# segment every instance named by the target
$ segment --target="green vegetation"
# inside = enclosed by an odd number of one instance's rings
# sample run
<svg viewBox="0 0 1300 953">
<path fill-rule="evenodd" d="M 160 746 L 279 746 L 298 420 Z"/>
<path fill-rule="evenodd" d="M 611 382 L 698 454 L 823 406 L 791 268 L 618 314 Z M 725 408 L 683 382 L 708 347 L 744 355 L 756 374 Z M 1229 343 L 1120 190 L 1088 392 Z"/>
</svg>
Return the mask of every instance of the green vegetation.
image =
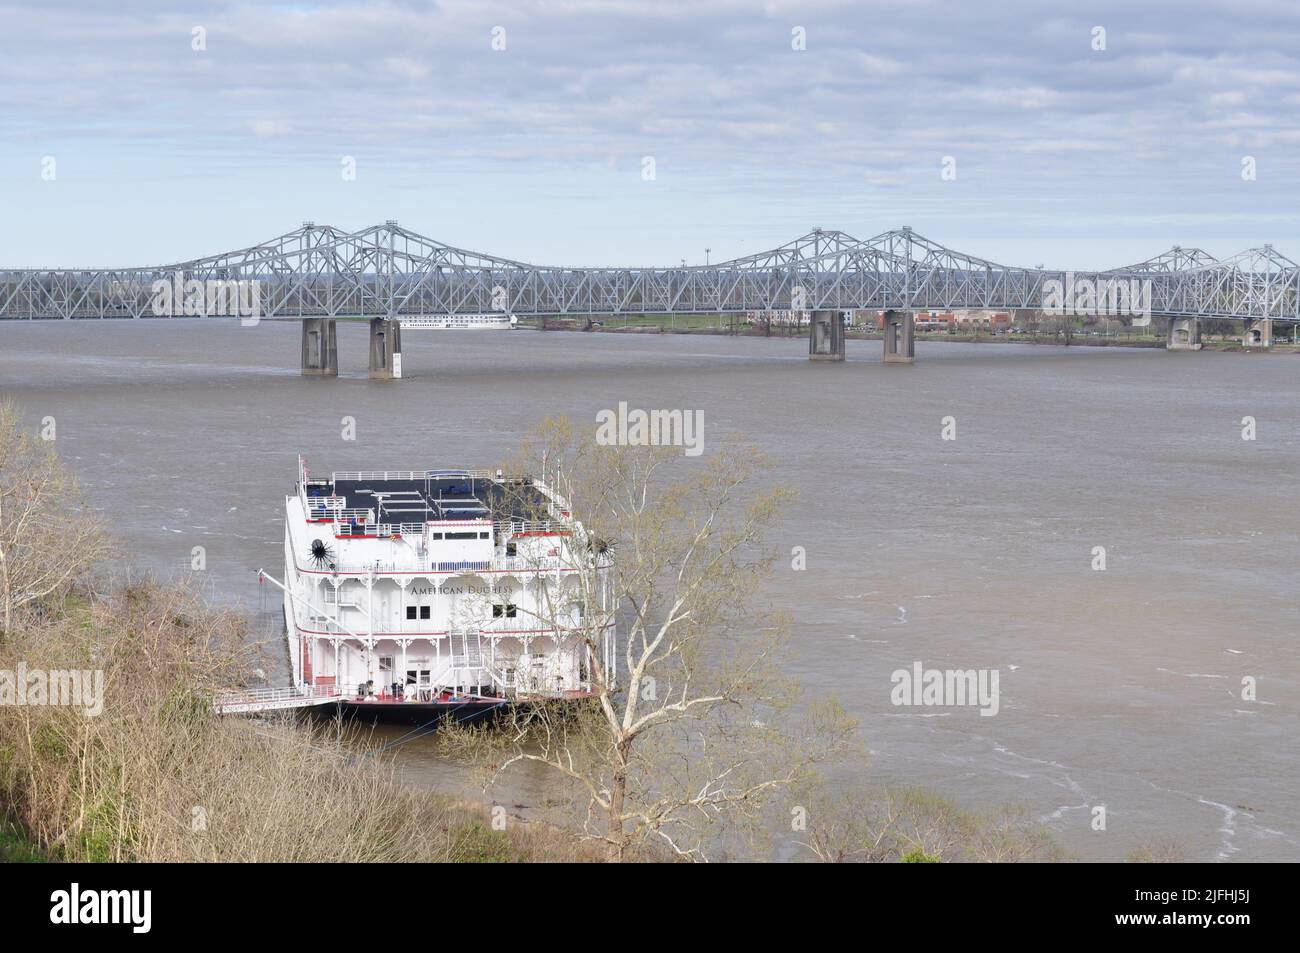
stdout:
<svg viewBox="0 0 1300 953">
<path fill-rule="evenodd" d="M 919 848 L 914 848 L 903 855 L 901 859 L 901 863 L 941 863 L 941 858 L 937 855 L 927 854 Z"/>
<path fill-rule="evenodd" d="M 357 758 L 359 742 L 344 733 L 305 726 L 291 716 L 257 719 L 215 716 L 213 696 L 245 683 L 260 661 L 249 647 L 245 619 L 206 605 L 189 588 L 140 582 L 100 588 L 93 567 L 102 550 L 49 536 L 47 526 L 73 526 L 78 538 L 99 538 L 101 532 L 91 511 L 53 453 L 23 435 L 13 405 L 0 404 L 0 563 L 0 672 L 89 672 L 103 679 L 86 685 L 85 704 L 22 704 L 11 697 L 0 708 L 0 859 L 104 862 L 141 861 L 418 861 L 585 859 L 591 854 L 571 833 L 506 817 L 504 833 L 490 826 L 486 808 L 439 797 L 400 784 L 384 756 Z"/>
<path fill-rule="evenodd" d="M 567 504 L 571 552 L 594 554 L 570 559 L 565 591 L 545 589 L 528 611 L 531 626 L 548 632 L 570 627 L 577 593 L 591 697 L 585 704 L 519 706 L 490 730 L 445 730 L 443 742 L 479 764 L 492 782 L 509 771 L 545 769 L 549 788 L 564 793 L 571 817 L 611 861 L 634 860 L 660 849 L 682 859 L 706 860 L 724 851 L 723 839 L 770 835 L 764 809 L 789 803 L 783 794 L 814 774 L 819 764 L 838 760 L 857 724 L 827 699 L 801 713 L 793 708 L 799 695 L 787 673 L 793 647 L 789 619 L 765 609 L 758 597 L 775 561 L 766 537 L 794 491 L 764 485 L 767 463 L 758 451 L 729 439 L 693 467 L 681 467 L 681 453 L 674 447 L 618 446 L 599 440 L 593 430 L 565 418 L 544 421 L 504 472 L 552 474 L 550 486 Z M 602 658 L 602 641 L 616 623 L 622 643 L 617 677 Z M 549 510 L 526 497 L 509 510 L 521 518 L 545 519 Z M 612 540 L 623 558 L 606 560 Z"/>
<path fill-rule="evenodd" d="M 1125 859 L 1129 863 L 1181 863 L 1186 861 L 1185 853 L 1180 844 L 1164 837 L 1145 841 L 1129 852 Z"/>
<path fill-rule="evenodd" d="M 6 813 L 0 813 L 0 863 L 43 863 L 47 859 L 30 841 L 24 828 Z"/>
<path fill-rule="evenodd" d="M 1046 830 L 1017 805 L 979 812 L 963 810 L 942 796 L 920 789 L 886 789 L 833 795 L 824 791 L 809 799 L 808 828 L 798 840 L 815 858 L 824 862 L 890 862 L 913 863 L 970 862 L 1060 862 L 1071 858 Z"/>
<path fill-rule="evenodd" d="M 661 326 L 667 329 L 685 330 L 700 329 L 709 329 L 716 330 L 728 328 L 732 322 L 729 315 L 689 313 L 687 314 L 649 314 L 621 315 L 598 318 L 608 330 L 623 327 Z"/>
<path fill-rule="evenodd" d="M 740 315 L 691 313 L 677 314 L 651 313 L 653 314 L 584 315 L 565 315 L 546 317 L 546 328 L 554 330 L 587 330 L 589 321 L 591 330 L 606 331 L 651 331 L 655 329 L 675 333 L 728 333 L 736 324 L 741 334 L 746 332 Z M 542 319 L 534 316 L 520 317 L 520 326 L 528 328 L 540 327 Z"/>
<path fill-rule="evenodd" d="M 517 861 L 588 858 L 584 845 L 567 832 L 506 817 L 505 832 L 491 829 L 486 808 L 457 802 L 401 785 L 383 758 L 356 758 L 358 743 L 333 730 L 309 727 L 288 716 L 256 720 L 214 716 L 209 699 L 222 688 L 237 683 L 250 662 L 241 619 L 202 605 L 184 590 L 144 584 L 80 600 L 74 612 L 53 605 L 9 631 L 0 647 L 0 669 L 104 669 L 104 712 L 89 718 L 80 706 L 0 706 L 0 856 L 7 860 L 124 861 Z"/>
</svg>

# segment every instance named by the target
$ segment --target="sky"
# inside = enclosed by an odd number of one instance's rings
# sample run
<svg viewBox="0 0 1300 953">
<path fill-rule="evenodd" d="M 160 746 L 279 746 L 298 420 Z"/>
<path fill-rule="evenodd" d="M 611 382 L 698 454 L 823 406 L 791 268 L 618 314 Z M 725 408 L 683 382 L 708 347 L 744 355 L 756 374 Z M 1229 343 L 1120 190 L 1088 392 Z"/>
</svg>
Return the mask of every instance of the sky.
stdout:
<svg viewBox="0 0 1300 953">
<path fill-rule="evenodd" d="M 252 245 L 311 221 L 353 230 L 390 219 L 439 242 L 535 263 L 578 266 L 699 264 L 759 252 L 822 226 L 865 238 L 904 224 L 942 244 L 1005 264 L 1079 269 L 1118 267 L 1183 244 L 1223 256 L 1266 242 L 1300 260 L 1300 2 L 1122 2 L 766 2 L 635 0 L 147 3 L 140 0 L 59 0 L 14 4 L 0 0 L 0 266 L 142 266 L 164 264 Z"/>
</svg>

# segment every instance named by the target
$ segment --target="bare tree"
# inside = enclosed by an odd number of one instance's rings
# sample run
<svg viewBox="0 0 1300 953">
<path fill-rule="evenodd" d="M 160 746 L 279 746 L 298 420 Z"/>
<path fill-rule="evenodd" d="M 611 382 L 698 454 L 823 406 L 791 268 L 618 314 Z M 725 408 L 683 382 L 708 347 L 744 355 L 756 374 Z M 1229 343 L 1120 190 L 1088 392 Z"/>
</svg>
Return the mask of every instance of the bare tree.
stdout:
<svg viewBox="0 0 1300 953">
<path fill-rule="evenodd" d="M 1078 319 L 1073 313 L 1067 313 L 1056 316 L 1054 334 L 1064 345 L 1069 346 L 1073 343 L 1073 339 L 1076 332 Z"/>
<path fill-rule="evenodd" d="M 824 789 L 810 799 L 806 830 L 795 840 L 821 862 L 1029 862 L 1062 861 L 1067 856 L 1046 830 L 1028 816 L 1023 807 L 1010 805 L 978 813 L 961 810 L 942 796 L 922 789 L 911 788 L 833 792 Z"/>
<path fill-rule="evenodd" d="M 790 622 L 765 610 L 760 592 L 774 558 L 763 537 L 792 495 L 781 489 L 760 491 L 751 484 L 764 463 L 756 452 L 731 445 L 695 461 L 670 448 L 602 446 L 563 421 L 547 421 L 510 470 L 539 477 L 555 491 L 547 510 L 563 517 L 564 583 L 535 588 L 537 598 L 517 611 L 533 617 L 529 626 L 581 641 L 584 683 L 566 702 L 531 685 L 505 727 L 447 733 L 448 742 L 488 763 L 492 780 L 521 762 L 547 766 L 573 796 L 585 835 L 602 841 L 611 862 L 642 856 L 652 843 L 683 858 L 701 860 L 742 834 L 756 834 L 771 795 L 807 776 L 815 764 L 837 752 L 854 725 L 833 704 L 821 706 L 806 720 L 790 717 L 796 690 L 782 661 Z M 605 653 L 605 633 L 617 623 L 619 633 L 613 658 Z"/>
<path fill-rule="evenodd" d="M 1166 837 L 1157 837 L 1143 841 L 1126 855 L 1126 863 L 1183 863 L 1187 861 L 1186 853 L 1182 845 L 1172 838 Z"/>
<path fill-rule="evenodd" d="M 85 507 L 79 486 L 63 467 L 51 445 L 23 431 L 15 404 L 3 401 L 0 405 L 0 639 L 14 628 L 17 613 L 66 590 L 78 575 L 103 556 L 105 539 L 99 519 Z"/>
</svg>

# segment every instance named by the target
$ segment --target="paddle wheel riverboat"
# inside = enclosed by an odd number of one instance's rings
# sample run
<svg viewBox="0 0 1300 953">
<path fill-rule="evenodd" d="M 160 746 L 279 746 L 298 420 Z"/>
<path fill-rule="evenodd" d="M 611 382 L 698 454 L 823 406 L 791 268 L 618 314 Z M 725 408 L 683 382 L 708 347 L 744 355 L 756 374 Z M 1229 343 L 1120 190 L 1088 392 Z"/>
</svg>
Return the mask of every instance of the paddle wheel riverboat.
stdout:
<svg viewBox="0 0 1300 953">
<path fill-rule="evenodd" d="M 313 479 L 301 457 L 296 491 L 286 498 L 284 582 L 263 575 L 282 588 L 293 685 L 317 700 L 332 696 L 347 713 L 429 720 L 442 711 L 462 718 L 516 703 L 590 696 L 596 671 L 613 672 L 615 631 L 607 588 L 610 553 L 574 544 L 575 523 L 565 502 L 538 478 L 506 478 L 500 471 L 458 470 L 339 472 Z"/>
</svg>

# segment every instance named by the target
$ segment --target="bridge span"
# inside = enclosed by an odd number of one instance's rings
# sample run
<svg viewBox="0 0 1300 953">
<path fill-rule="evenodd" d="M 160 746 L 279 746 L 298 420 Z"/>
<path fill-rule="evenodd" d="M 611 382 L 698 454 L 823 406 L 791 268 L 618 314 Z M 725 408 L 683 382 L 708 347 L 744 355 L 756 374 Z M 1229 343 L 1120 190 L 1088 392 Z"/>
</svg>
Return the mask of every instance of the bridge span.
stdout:
<svg viewBox="0 0 1300 953">
<path fill-rule="evenodd" d="M 0 319 L 126 319 L 226 316 L 303 322 L 303 374 L 337 374 L 336 319 L 356 316 L 371 319 L 371 375 L 400 377 L 400 318 L 458 315 L 579 316 L 740 312 L 785 310 L 809 312 L 809 358 L 836 361 L 845 357 L 841 312 L 866 309 L 884 312 L 885 362 L 908 363 L 913 359 L 913 311 L 994 310 L 1168 317 L 1170 349 L 1199 348 L 1200 322 L 1208 318 L 1239 320 L 1247 336 L 1267 346 L 1275 323 L 1300 323 L 1300 266 L 1266 244 L 1221 260 L 1200 249 L 1177 247 L 1145 261 L 1104 271 L 1066 271 L 1006 266 L 942 246 L 904 227 L 862 241 L 840 231 L 817 229 L 778 248 L 714 264 L 676 267 L 573 267 L 536 265 L 445 245 L 389 222 L 352 233 L 313 223 L 254 246 L 199 259 L 143 268 L 0 268 Z"/>
</svg>

